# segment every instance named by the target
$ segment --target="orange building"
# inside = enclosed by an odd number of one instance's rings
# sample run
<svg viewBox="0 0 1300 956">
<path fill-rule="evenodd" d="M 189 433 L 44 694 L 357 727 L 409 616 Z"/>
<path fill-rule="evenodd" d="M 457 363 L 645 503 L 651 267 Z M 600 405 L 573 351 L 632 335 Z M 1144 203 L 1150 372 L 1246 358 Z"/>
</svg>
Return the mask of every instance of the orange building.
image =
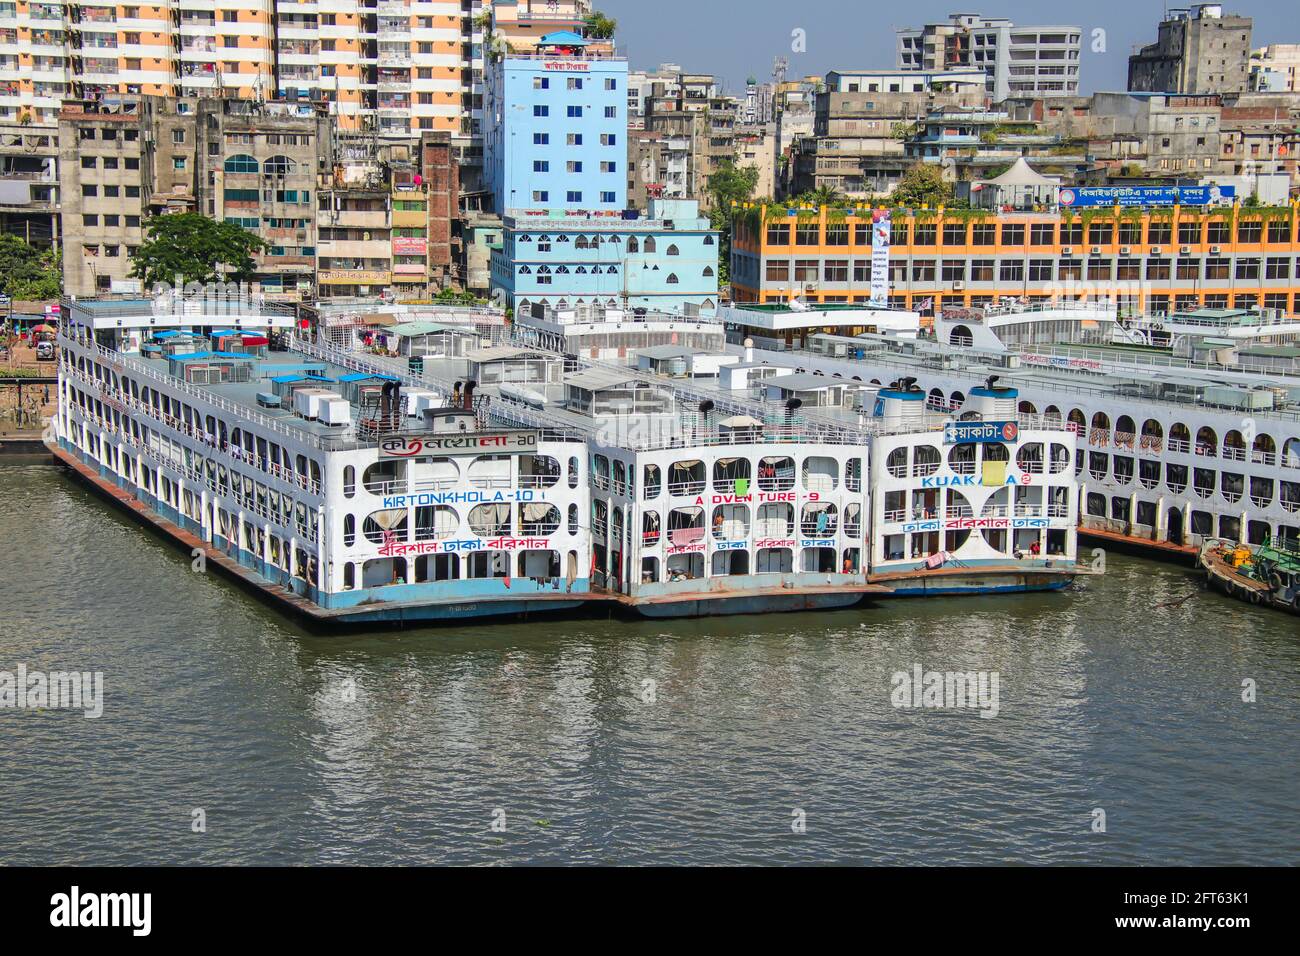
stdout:
<svg viewBox="0 0 1300 956">
<path fill-rule="evenodd" d="M 1025 213 L 894 211 L 889 262 L 890 305 L 932 316 L 942 307 L 991 305 L 1007 298 L 1031 303 L 1083 297 L 1116 299 L 1121 307 L 1146 312 L 1232 307 L 1276 309 L 1289 314 L 1300 311 L 1300 244 L 1297 239 L 1297 207 L 1261 210 L 1236 207 Z M 871 276 L 871 209 L 790 211 L 752 206 L 736 212 L 731 255 L 731 295 L 736 302 L 779 303 L 798 297 L 810 304 L 868 302 Z"/>
</svg>

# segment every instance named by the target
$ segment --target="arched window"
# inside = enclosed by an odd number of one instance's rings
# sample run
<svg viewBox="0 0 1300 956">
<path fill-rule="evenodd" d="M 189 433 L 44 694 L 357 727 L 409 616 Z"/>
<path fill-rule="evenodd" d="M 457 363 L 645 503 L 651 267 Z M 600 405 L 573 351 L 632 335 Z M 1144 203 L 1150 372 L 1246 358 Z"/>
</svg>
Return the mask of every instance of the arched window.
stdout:
<svg viewBox="0 0 1300 956">
<path fill-rule="evenodd" d="M 286 156 L 280 155 L 276 155 L 265 161 L 263 165 L 263 171 L 266 176 L 285 176 L 292 172 L 296 167 L 296 163 Z"/>
<path fill-rule="evenodd" d="M 633 236 L 628 238 L 627 249 L 627 253 L 635 253 L 639 252 L 639 245 L 637 237 Z"/>
<path fill-rule="evenodd" d="M 711 277 L 715 274 L 713 268 L 709 266 L 705 266 L 703 272 L 703 276 L 707 277 Z"/>
<path fill-rule="evenodd" d="M 644 241 L 643 246 L 643 251 L 648 254 L 656 252 L 656 245 L 653 237 L 647 236 Z"/>
<path fill-rule="evenodd" d="M 667 284 L 678 284 L 679 280 L 676 274 L 669 274 L 666 280 Z"/>
<path fill-rule="evenodd" d="M 258 173 L 258 161 L 252 156 L 244 154 L 239 154 L 227 158 L 224 162 L 224 171 L 228 173 Z"/>
<path fill-rule="evenodd" d="M 670 244 L 666 251 L 666 255 L 671 256 L 678 256 L 680 253 L 678 247 L 674 244 Z"/>
</svg>

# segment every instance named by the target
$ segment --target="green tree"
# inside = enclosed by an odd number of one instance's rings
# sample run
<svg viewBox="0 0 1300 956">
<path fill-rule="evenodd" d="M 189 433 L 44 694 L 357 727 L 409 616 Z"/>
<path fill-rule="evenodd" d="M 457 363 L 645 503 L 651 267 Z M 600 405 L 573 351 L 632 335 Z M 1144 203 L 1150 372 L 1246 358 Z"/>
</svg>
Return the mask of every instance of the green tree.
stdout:
<svg viewBox="0 0 1300 956">
<path fill-rule="evenodd" d="M 36 248 L 18 237 L 8 234 L 0 235 L 0 291 L 15 300 L 45 300 L 59 298 L 62 290 L 61 262 L 57 250 Z"/>
<path fill-rule="evenodd" d="M 832 207 L 843 206 L 848 203 L 847 197 L 841 192 L 829 186 L 820 186 L 815 189 L 806 191 L 795 198 L 800 205 L 815 207 L 825 206 Z"/>
<path fill-rule="evenodd" d="M 196 213 L 178 213 L 153 217 L 146 222 L 148 239 L 140 246 L 133 260 L 131 275 L 141 279 L 147 289 L 162 284 L 188 283 L 243 282 L 250 280 L 256 267 L 252 256 L 270 247 L 260 237 L 232 223 L 219 222 Z"/>
<path fill-rule="evenodd" d="M 719 231 L 717 275 L 720 285 L 729 282 L 729 264 L 733 214 L 732 203 L 743 203 L 752 198 L 759 176 L 759 170 L 755 167 L 737 167 L 733 162 L 725 161 L 708 177 L 706 190 L 709 201 L 711 227 Z"/>
<path fill-rule="evenodd" d="M 584 21 L 586 30 L 586 36 L 591 39 L 613 39 L 617 26 L 617 21 L 598 11 L 594 11 L 587 15 Z"/>
<path fill-rule="evenodd" d="M 917 163 L 905 171 L 890 198 L 895 205 L 901 207 L 916 208 L 926 204 L 932 207 L 952 205 L 955 199 L 953 185 L 943 180 L 941 171 L 937 165 Z"/>
</svg>

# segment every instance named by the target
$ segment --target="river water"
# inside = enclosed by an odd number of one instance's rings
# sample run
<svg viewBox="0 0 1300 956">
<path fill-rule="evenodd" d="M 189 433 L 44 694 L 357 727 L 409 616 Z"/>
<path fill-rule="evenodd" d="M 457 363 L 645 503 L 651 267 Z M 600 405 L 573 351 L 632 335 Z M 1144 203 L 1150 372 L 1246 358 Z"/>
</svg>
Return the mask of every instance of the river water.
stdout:
<svg viewBox="0 0 1300 956">
<path fill-rule="evenodd" d="M 105 712 L 96 720 L 68 710 L 0 710 L 0 864 L 595 863 L 998 863 L 1237 864 L 1295 863 L 1300 856 L 1296 793 L 1300 634 L 1296 619 L 1203 592 L 1191 570 L 1110 555 L 1106 576 L 1054 595 L 897 601 L 845 612 L 642 623 L 600 620 L 490 625 L 342 637 L 307 635 L 219 577 L 193 572 L 187 557 L 50 468 L 0 467 L 0 669 L 102 671 Z M 970 709 L 899 709 L 891 705 L 891 675 L 919 664 L 926 670 L 997 671 L 1000 712 L 991 720 Z M 1256 702 L 1242 701 L 1244 679 L 1256 681 Z"/>
</svg>

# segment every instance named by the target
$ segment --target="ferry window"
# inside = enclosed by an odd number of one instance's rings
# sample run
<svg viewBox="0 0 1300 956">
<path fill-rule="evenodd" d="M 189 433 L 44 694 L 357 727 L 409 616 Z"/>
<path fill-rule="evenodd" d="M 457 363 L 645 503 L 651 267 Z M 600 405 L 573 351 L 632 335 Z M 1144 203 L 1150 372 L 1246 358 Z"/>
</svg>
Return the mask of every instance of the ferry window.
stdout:
<svg viewBox="0 0 1300 956">
<path fill-rule="evenodd" d="M 351 465 L 347 465 L 343 471 L 343 493 L 346 498 L 350 498 L 354 496 L 356 491 L 355 476 L 355 468 Z"/>
<path fill-rule="evenodd" d="M 367 540 L 374 544 L 383 544 L 387 538 L 393 537 L 400 541 L 405 541 L 407 537 L 407 524 L 408 512 L 404 507 L 400 509 L 386 509 L 373 512 L 363 521 L 362 531 Z"/>
<path fill-rule="evenodd" d="M 572 503 L 568 506 L 567 519 L 567 530 L 570 535 L 576 535 L 579 531 L 579 516 L 577 504 Z"/>
<path fill-rule="evenodd" d="M 648 464 L 644 468 L 644 499 L 649 500 L 657 497 L 660 493 L 662 483 L 661 470 L 658 465 Z"/>
<path fill-rule="evenodd" d="M 570 457 L 568 465 L 568 484 L 571 489 L 578 487 L 579 479 L 579 461 L 577 457 Z"/>
<path fill-rule="evenodd" d="M 356 566 L 354 562 L 348 562 L 344 565 L 343 588 L 349 590 L 355 587 Z"/>
<path fill-rule="evenodd" d="M 659 582 L 659 559 L 656 557 L 646 557 L 642 559 L 642 570 L 641 581 L 643 584 Z"/>
</svg>

